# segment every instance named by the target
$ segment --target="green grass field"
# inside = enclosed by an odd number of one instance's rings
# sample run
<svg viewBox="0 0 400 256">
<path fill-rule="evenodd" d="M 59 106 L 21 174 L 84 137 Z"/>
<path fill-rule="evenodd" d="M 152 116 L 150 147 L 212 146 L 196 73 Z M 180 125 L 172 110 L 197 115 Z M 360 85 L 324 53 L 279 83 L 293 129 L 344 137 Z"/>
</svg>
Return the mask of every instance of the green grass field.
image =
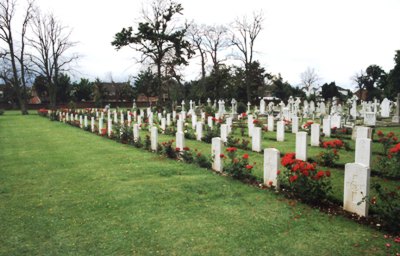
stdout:
<svg viewBox="0 0 400 256">
<path fill-rule="evenodd" d="M 372 255 L 395 254 L 400 251 L 400 246 L 389 239 L 385 239 L 383 233 L 355 223 L 340 216 L 327 215 L 309 207 L 286 199 L 272 191 L 259 190 L 227 177 L 220 176 L 208 170 L 167 159 L 151 153 L 112 141 L 58 122 L 52 122 L 36 115 L 22 116 L 16 112 L 6 112 L 0 119 L 0 255 L 228 255 Z M 198 147 L 209 152 L 211 145 L 188 140 L 189 147 Z M 262 164 L 260 154 L 252 153 L 257 160 L 260 169 Z M 390 243 L 392 247 L 386 248 L 385 243 Z"/>
</svg>

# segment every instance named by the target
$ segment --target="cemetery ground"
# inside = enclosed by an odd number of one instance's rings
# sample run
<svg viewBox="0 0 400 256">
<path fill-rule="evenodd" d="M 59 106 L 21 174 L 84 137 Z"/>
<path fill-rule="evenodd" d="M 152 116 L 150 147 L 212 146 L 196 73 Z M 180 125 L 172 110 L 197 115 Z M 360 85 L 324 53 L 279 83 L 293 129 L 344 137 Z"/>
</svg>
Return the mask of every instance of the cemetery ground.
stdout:
<svg viewBox="0 0 400 256">
<path fill-rule="evenodd" d="M 400 244 L 385 232 L 357 223 L 342 216 L 324 213 L 312 207 L 287 199 L 271 190 L 262 190 L 196 166 L 168 159 L 159 155 L 112 141 L 58 122 L 51 122 L 36 115 L 22 116 L 16 112 L 6 112 L 0 119 L 0 255 L 111 254 L 176 254 L 180 255 L 201 254 L 241 255 L 245 254 L 300 255 L 394 255 L 400 251 Z M 283 152 L 294 152 L 294 135 L 287 133 L 285 143 L 275 141 L 275 133 L 263 133 L 263 147 L 276 147 Z M 333 197 L 340 201 L 343 196 L 343 168 L 329 168 L 332 172 Z M 256 162 L 254 172 L 257 177 L 262 177 L 262 154 L 246 151 L 250 156 L 250 162 Z M 186 139 L 186 146 L 210 153 L 210 144 Z M 354 161 L 354 143 L 349 139 L 351 151 L 341 153 L 340 164 Z M 393 188 L 398 186 L 398 181 L 388 180 L 373 176 L 372 180 Z M 322 148 L 309 148 L 309 157 L 316 155 Z M 159 135 L 160 142 L 174 139 L 174 136 Z M 373 144 L 373 155 L 379 154 L 381 148 Z M 393 128 L 383 128 L 382 131 L 393 131 Z M 400 135 L 400 129 L 396 127 L 395 133 Z"/>
</svg>

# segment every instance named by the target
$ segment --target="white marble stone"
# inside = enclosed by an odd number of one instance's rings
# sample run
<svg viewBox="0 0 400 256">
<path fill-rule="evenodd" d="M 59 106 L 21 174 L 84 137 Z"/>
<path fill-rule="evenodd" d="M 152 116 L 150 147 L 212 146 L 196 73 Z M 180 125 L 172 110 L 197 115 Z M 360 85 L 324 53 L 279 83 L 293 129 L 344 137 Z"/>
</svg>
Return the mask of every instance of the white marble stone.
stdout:
<svg viewBox="0 0 400 256">
<path fill-rule="evenodd" d="M 112 120 L 108 120 L 107 129 L 108 138 L 109 137 L 111 137 L 112 131 Z"/>
<path fill-rule="evenodd" d="M 95 128 L 95 118 L 93 117 L 91 117 L 91 132 L 94 132 Z"/>
<path fill-rule="evenodd" d="M 222 137 L 220 137 L 223 142 L 225 143 L 227 142 L 228 132 L 228 126 L 226 124 L 222 124 L 220 127 L 220 136 Z"/>
<path fill-rule="evenodd" d="M 223 152 L 223 144 L 222 140 L 218 137 L 214 137 L 216 138 L 212 138 L 212 144 L 211 153 L 213 156 L 213 158 L 212 169 L 218 172 L 222 172 L 223 170 L 223 160 L 220 156 Z"/>
<path fill-rule="evenodd" d="M 277 137 L 277 141 L 283 142 L 284 140 L 285 142 L 285 125 L 284 121 L 278 121 L 277 124 L 277 134 L 276 132 Z"/>
<path fill-rule="evenodd" d="M 262 148 L 262 129 L 259 127 L 255 127 L 253 128 L 252 141 L 252 151 L 259 152 L 261 152 Z"/>
<path fill-rule="evenodd" d="M 134 142 L 137 142 L 140 136 L 139 131 L 139 124 L 134 124 L 133 127 L 133 136 Z"/>
<path fill-rule="evenodd" d="M 371 139 L 365 138 L 358 138 L 356 139 L 355 152 L 355 163 L 363 164 L 364 165 L 368 167 L 370 167 L 371 163 L 371 149 L 372 143 Z"/>
<path fill-rule="evenodd" d="M 201 122 L 197 122 L 196 127 L 196 138 L 198 141 L 202 141 L 201 140 L 203 136 L 203 123 Z"/>
<path fill-rule="evenodd" d="M 307 161 L 307 139 L 307 132 L 300 132 L 296 133 L 296 159 L 301 159 L 299 160 Z"/>
<path fill-rule="evenodd" d="M 176 135 L 176 148 L 179 148 L 181 152 L 185 146 L 185 137 L 183 132 L 177 132 Z"/>
<path fill-rule="evenodd" d="M 161 123 L 160 127 L 161 127 L 163 134 L 165 132 L 166 128 L 166 118 L 161 118 Z"/>
<path fill-rule="evenodd" d="M 364 117 L 364 125 L 373 126 L 377 125 L 376 124 L 376 114 L 373 112 L 365 112 Z"/>
<path fill-rule="evenodd" d="M 356 163 L 347 163 L 345 166 L 344 189 L 344 193 L 343 206 L 344 210 L 357 214 L 361 216 L 368 216 L 368 205 L 365 201 L 362 202 L 364 197 L 368 198 L 369 194 L 370 180 L 370 168 L 362 164 Z"/>
<path fill-rule="evenodd" d="M 151 150 L 153 151 L 157 151 L 158 143 L 158 131 L 157 127 L 151 127 Z"/>
<path fill-rule="evenodd" d="M 265 149 L 264 150 L 264 174 L 263 176 L 264 184 L 270 187 L 271 185 L 276 187 L 276 189 L 280 189 L 279 188 L 278 174 L 277 174 L 279 166 L 280 158 L 280 151 L 274 148 L 267 148 Z"/>
<path fill-rule="evenodd" d="M 316 124 L 315 123 L 311 124 L 311 146 L 316 146 L 318 147 L 320 143 L 320 124 Z"/>
<path fill-rule="evenodd" d="M 292 133 L 297 133 L 299 130 L 299 118 L 297 116 L 293 116 L 292 119 Z"/>
<path fill-rule="evenodd" d="M 329 116 L 328 117 L 323 119 L 323 132 L 325 136 L 326 137 L 330 137 L 331 135 L 331 120 Z"/>
<path fill-rule="evenodd" d="M 268 130 L 269 132 L 273 132 L 274 130 L 274 116 L 272 115 L 268 115 Z"/>
</svg>

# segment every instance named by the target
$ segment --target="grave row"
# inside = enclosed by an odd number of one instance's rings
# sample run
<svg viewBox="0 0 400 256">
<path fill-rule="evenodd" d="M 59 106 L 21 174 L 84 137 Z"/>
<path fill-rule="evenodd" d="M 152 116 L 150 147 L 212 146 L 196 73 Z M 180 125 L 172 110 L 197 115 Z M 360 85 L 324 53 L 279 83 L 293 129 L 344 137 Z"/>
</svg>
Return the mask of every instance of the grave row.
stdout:
<svg viewBox="0 0 400 256">
<path fill-rule="evenodd" d="M 364 216 L 368 215 L 368 205 L 362 199 L 369 196 L 370 167 L 371 157 L 371 129 L 367 127 L 359 127 L 357 131 L 355 155 L 355 162 L 345 164 L 344 194 L 343 205 L 345 210 Z M 277 178 L 277 174 L 280 160 L 280 151 L 274 148 L 266 148 L 264 151 L 264 182 L 266 186 L 273 186 L 279 189 L 279 182 Z M 221 125 L 221 136 L 212 139 L 211 148 L 211 153 L 213 157 L 212 169 L 218 172 L 223 172 L 223 160 L 219 157 L 223 150 L 223 146 L 226 142 L 232 126 L 232 119 L 228 117 L 226 123 Z M 307 160 L 307 154 L 308 136 L 306 132 L 298 132 L 298 117 L 292 117 L 292 132 L 296 134 L 296 147 L 295 145 L 296 158 L 305 161 Z M 254 121 L 252 115 L 248 115 L 248 134 L 252 139 L 252 150 L 256 152 L 262 152 L 262 131 L 261 127 L 255 127 Z M 142 110 L 140 115 L 130 114 L 128 111 L 127 126 L 132 125 L 133 140 L 137 141 L 140 137 L 139 132 L 143 117 Z M 176 147 L 182 150 L 185 146 L 185 138 L 183 130 L 184 121 L 186 117 L 184 113 L 180 113 L 178 120 L 176 120 L 177 129 L 176 136 Z M 88 128 L 88 119 L 86 115 L 85 116 L 64 112 L 59 112 L 59 121 L 79 120 L 80 128 Z M 154 126 L 151 111 L 148 114 L 148 122 L 150 126 L 150 130 L 151 150 L 157 151 L 158 143 L 158 127 Z M 320 124 L 311 124 L 311 146 L 319 146 L 320 128 Z M 192 125 L 195 129 L 197 134 L 197 140 L 201 140 L 202 134 L 203 122 L 197 120 L 197 116 L 192 114 Z M 113 122 L 118 124 L 118 117 L 116 113 L 111 119 L 111 112 L 107 111 L 107 134 L 111 137 Z M 277 121 L 277 141 L 284 141 L 285 129 L 285 121 Z M 328 137 L 332 126 L 332 118 L 328 117 L 323 120 L 323 131 Z M 159 115 L 162 131 L 171 124 L 171 114 L 166 114 L 166 118 Z M 104 112 L 99 113 L 95 112 L 98 119 L 98 129 L 100 133 L 103 131 L 104 117 Z M 268 115 L 268 126 L 272 132 L 274 129 L 274 118 Z M 92 115 L 90 123 L 92 133 L 95 129 L 96 117 Z M 207 123 L 211 128 L 213 125 L 213 120 L 218 117 L 208 117 Z M 121 112 L 120 123 L 125 126 L 124 116 Z M 176 113 L 172 113 L 172 120 L 176 117 Z M 333 119 L 333 123 L 341 121 Z M 202 115 L 202 120 L 206 117 Z"/>
</svg>

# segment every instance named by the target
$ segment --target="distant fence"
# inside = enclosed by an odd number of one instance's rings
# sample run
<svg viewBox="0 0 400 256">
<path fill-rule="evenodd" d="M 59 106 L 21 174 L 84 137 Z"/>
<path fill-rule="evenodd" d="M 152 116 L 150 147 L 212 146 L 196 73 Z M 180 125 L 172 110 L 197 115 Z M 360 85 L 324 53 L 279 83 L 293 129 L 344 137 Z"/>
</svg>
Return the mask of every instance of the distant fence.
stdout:
<svg viewBox="0 0 400 256">
<path fill-rule="evenodd" d="M 110 107 L 113 108 L 117 107 L 124 108 L 132 108 L 133 104 L 133 102 L 104 102 L 103 107 L 108 104 L 110 104 Z M 76 108 L 96 108 L 96 106 L 95 102 L 76 102 L 75 104 Z M 27 108 L 30 110 L 36 110 L 42 108 L 49 108 L 49 103 L 42 103 L 38 104 L 27 104 Z M 20 109 L 19 108 L 18 106 L 4 102 L 0 102 L 0 109 L 11 110 L 15 109 L 16 110 Z M 138 102 L 136 103 L 137 107 L 147 107 L 151 105 L 147 102 Z M 62 103 L 57 105 L 57 108 L 66 108 L 68 107 L 68 103 Z"/>
</svg>

